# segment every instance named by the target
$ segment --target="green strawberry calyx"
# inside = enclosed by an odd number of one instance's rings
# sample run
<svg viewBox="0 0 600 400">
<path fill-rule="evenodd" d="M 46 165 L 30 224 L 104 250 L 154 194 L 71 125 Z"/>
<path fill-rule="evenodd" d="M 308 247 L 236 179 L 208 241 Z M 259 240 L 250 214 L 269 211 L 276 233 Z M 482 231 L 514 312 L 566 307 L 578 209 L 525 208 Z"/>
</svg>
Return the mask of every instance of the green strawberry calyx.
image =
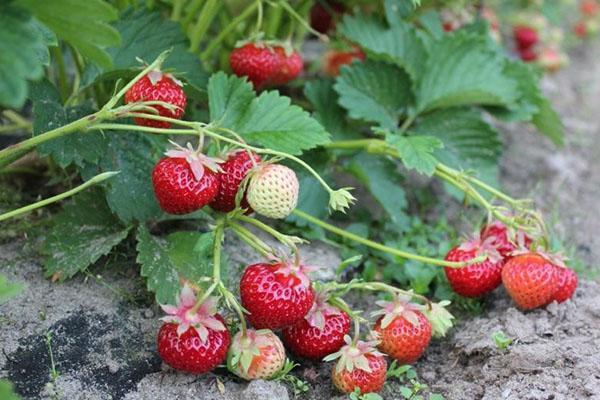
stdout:
<svg viewBox="0 0 600 400">
<path fill-rule="evenodd" d="M 444 300 L 437 303 L 430 303 L 429 306 L 422 311 L 425 316 L 429 321 L 432 327 L 433 335 L 436 337 L 442 337 L 452 328 L 454 316 L 445 308 L 452 302 Z"/>
</svg>

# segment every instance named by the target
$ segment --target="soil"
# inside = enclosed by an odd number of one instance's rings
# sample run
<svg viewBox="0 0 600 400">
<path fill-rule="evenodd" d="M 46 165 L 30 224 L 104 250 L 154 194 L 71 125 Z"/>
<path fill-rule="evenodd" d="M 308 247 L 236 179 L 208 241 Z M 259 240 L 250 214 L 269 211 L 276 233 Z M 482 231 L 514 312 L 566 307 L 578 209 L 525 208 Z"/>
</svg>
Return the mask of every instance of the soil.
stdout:
<svg viewBox="0 0 600 400">
<path fill-rule="evenodd" d="M 171 399 L 236 399 L 285 400 L 294 396 L 290 386 L 279 382 L 254 381 L 248 384 L 227 374 L 224 368 L 200 377 L 175 372 L 162 364 L 155 350 L 155 335 L 159 325 L 157 306 L 131 301 L 124 293 L 136 293 L 140 283 L 130 278 L 138 272 L 132 264 L 122 269 L 94 270 L 92 275 L 80 276 L 61 284 L 51 283 L 42 276 L 40 259 L 26 248 L 26 240 L 16 240 L 0 246 L 0 266 L 11 281 L 23 282 L 27 287 L 22 294 L 0 307 L 0 376 L 9 378 L 23 399 L 114 400 Z M 530 312 L 518 311 L 501 288 L 491 296 L 483 313 L 477 316 L 461 315 L 457 327 L 445 338 L 434 341 L 424 356 L 415 366 L 421 382 L 429 386 L 425 393 L 437 392 L 449 399 L 544 399 L 600 399 L 600 284 L 583 279 L 572 301 Z M 597 265 L 599 253 L 600 203 L 599 141 L 595 140 L 600 131 L 600 118 L 595 112 L 598 105 L 596 93 L 600 93 L 600 62 L 594 59 L 600 48 L 596 45 L 575 55 L 570 67 L 544 80 L 544 87 L 565 120 L 568 132 L 566 147 L 558 150 L 547 140 L 523 125 L 502 126 L 507 148 L 502 164 L 502 181 L 512 194 L 519 197 L 532 195 L 549 216 L 557 215 L 555 226 L 577 249 L 578 254 L 591 266 Z M 308 382 L 311 389 L 303 398 L 310 399 L 344 398 L 332 389 L 329 377 L 331 365 L 304 363 L 294 373 Z M 333 248 L 318 243 L 305 248 L 309 263 L 335 267 L 340 260 Z M 257 257 L 238 242 L 227 242 L 226 247 L 235 257 L 232 263 L 242 263 Z M 386 399 L 399 399 L 401 383 L 392 379 L 381 394 Z M 504 351 L 495 345 L 491 335 L 499 330 L 514 341 Z M 355 298 L 355 306 L 367 308 L 372 298 Z M 331 270 L 325 270 L 320 278 L 331 276 Z"/>
</svg>

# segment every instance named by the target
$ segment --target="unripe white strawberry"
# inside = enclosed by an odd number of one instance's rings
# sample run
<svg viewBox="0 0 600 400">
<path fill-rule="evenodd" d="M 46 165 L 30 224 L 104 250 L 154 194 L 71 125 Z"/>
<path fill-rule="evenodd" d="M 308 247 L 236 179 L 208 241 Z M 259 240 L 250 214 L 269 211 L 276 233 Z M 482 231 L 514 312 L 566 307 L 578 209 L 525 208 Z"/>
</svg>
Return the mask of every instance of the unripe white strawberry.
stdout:
<svg viewBox="0 0 600 400">
<path fill-rule="evenodd" d="M 248 186 L 247 195 L 248 202 L 254 211 L 261 215 L 272 218 L 279 219 L 285 218 L 293 211 L 297 204 L 299 189 L 299 183 L 294 171 L 285 166 L 276 164 L 263 164 L 259 169 L 251 178 Z"/>
</svg>

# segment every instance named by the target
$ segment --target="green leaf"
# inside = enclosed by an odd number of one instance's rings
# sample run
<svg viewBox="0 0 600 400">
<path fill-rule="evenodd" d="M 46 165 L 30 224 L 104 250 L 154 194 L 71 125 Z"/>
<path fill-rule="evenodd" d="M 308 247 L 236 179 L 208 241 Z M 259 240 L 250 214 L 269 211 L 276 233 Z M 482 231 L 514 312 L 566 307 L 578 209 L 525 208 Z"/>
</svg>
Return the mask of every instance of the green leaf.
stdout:
<svg viewBox="0 0 600 400">
<path fill-rule="evenodd" d="M 430 10 L 419 15 L 419 21 L 423 27 L 433 38 L 437 40 L 442 38 L 445 33 L 441 20 L 439 13 L 433 10 Z"/>
<path fill-rule="evenodd" d="M 531 121 L 534 115 L 539 112 L 539 105 L 542 100 L 542 95 L 539 86 L 539 77 L 535 70 L 530 66 L 520 61 L 505 62 L 504 74 L 514 80 L 518 86 L 519 96 L 518 100 L 504 107 L 489 107 L 488 110 L 496 117 L 506 121 Z"/>
<path fill-rule="evenodd" d="M 545 98 L 541 98 L 538 104 L 539 110 L 533 117 L 532 121 L 539 131 L 549 138 L 558 146 L 564 145 L 564 127 L 560 117 L 552 107 L 549 101 Z"/>
<path fill-rule="evenodd" d="M 27 97 L 27 80 L 36 80 L 42 77 L 44 73 L 44 67 L 49 61 L 49 55 L 47 47 L 47 37 L 41 24 L 26 12 L 8 4 L 2 4 L 0 8 L 0 105 L 19 109 L 23 106 Z"/>
<path fill-rule="evenodd" d="M 304 93 L 315 109 L 313 116 L 333 137 L 336 140 L 359 138 L 360 134 L 357 131 L 356 127 L 347 122 L 345 116 L 346 112 L 338 103 L 339 96 L 334 89 L 334 81 L 330 79 L 311 80 L 305 84 Z"/>
<path fill-rule="evenodd" d="M 44 256 L 44 268 L 46 277 L 54 276 L 62 280 L 72 277 L 78 272 L 82 271 L 95 262 L 102 256 L 107 254 L 126 237 L 130 228 L 123 226 L 111 212 L 102 196 L 97 190 L 90 190 L 74 197 L 72 202 L 66 205 L 63 210 L 52 219 L 53 224 L 45 239 L 42 249 Z"/>
<path fill-rule="evenodd" d="M 488 45 L 487 38 L 462 31 L 458 31 L 452 34 L 446 34 L 443 38 L 432 45 L 430 52 L 430 56 L 425 64 L 416 94 L 417 102 L 417 111 L 424 112 L 439 108 L 444 108 L 473 105 L 508 106 L 517 100 L 519 95 L 515 81 L 504 74 L 504 58 Z"/>
<path fill-rule="evenodd" d="M 109 54 L 105 51 L 106 47 L 119 45 L 120 41 L 119 33 L 107 23 L 118 18 L 118 11 L 107 2 L 100 0 L 56 0 L 50 1 L 28 0 L 19 0 L 15 2 L 26 8 L 43 23 L 49 27 L 58 37 L 78 49 L 83 56 L 106 68 L 110 68 L 111 60 Z"/>
<path fill-rule="evenodd" d="M 176 232 L 165 237 L 158 237 L 150 234 L 147 228 L 142 225 L 138 228 L 137 237 L 137 249 L 138 253 L 137 262 L 142 266 L 141 275 L 147 278 L 147 288 L 156 294 L 156 301 L 160 304 L 175 304 L 181 287 L 181 281 L 186 280 L 196 283 L 201 277 L 209 276 L 212 267 L 210 257 L 210 249 L 204 249 L 200 251 L 195 251 L 196 244 L 200 241 L 214 240 L 214 233 L 182 232 Z"/>
<path fill-rule="evenodd" d="M 143 221 L 160 216 L 162 213 L 155 198 L 152 186 L 151 177 L 152 169 L 166 147 L 166 138 L 153 136 L 133 131 L 103 132 L 106 138 L 106 144 L 102 149 L 102 155 L 97 163 L 87 163 L 82 171 L 83 176 L 87 179 L 102 172 L 111 171 L 122 171 L 118 175 L 102 184 L 106 190 L 106 197 L 109 206 L 123 222 L 128 223 L 134 220 Z"/>
<path fill-rule="evenodd" d="M 411 133 L 435 137 L 443 143 L 444 147 L 435 152 L 435 158 L 453 168 L 477 171 L 482 179 L 490 183 L 494 183 L 497 170 L 497 165 L 502 149 L 502 144 L 495 129 L 487 123 L 481 119 L 481 113 L 468 109 L 449 109 L 435 112 L 419 120 L 418 124 L 412 128 Z"/>
<path fill-rule="evenodd" d="M 443 142 L 436 138 L 431 136 L 403 136 L 396 134 L 388 134 L 386 136 L 386 141 L 396 148 L 403 163 L 406 168 L 415 170 L 426 175 L 431 176 L 435 170 L 438 161 L 434 155 L 435 150 L 443 147 Z"/>
<path fill-rule="evenodd" d="M 384 0 L 384 6 L 386 19 L 389 25 L 393 26 L 397 24 L 405 18 L 411 15 L 415 8 L 414 4 L 411 4 L 405 0 Z"/>
<path fill-rule="evenodd" d="M 128 9 L 113 26 L 121 34 L 122 44 L 118 47 L 112 47 L 107 50 L 113 60 L 113 67 L 101 69 L 97 68 L 87 68 L 84 74 L 84 87 L 100 79 L 132 78 L 141 65 L 137 59 L 138 58 L 150 63 L 164 50 L 171 49 L 171 53 L 163 65 L 163 70 L 172 70 L 177 77 L 185 81 L 197 90 L 205 91 L 208 76 L 197 57 L 188 51 L 188 40 L 181 30 L 180 24 L 163 18 L 159 12 L 152 12 L 142 7 L 138 10 Z"/>
<path fill-rule="evenodd" d="M 0 304 L 4 303 L 11 298 L 19 294 L 23 289 L 23 284 L 9 282 L 4 275 L 0 274 Z M 0 394 L 1 392 L 1 386 L 0 388 Z M 1 395 L 0 398 L 4 398 Z"/>
<path fill-rule="evenodd" d="M 389 129 L 393 129 L 397 126 L 400 116 L 404 114 L 407 108 L 412 103 L 411 82 L 407 74 L 400 68 L 383 62 L 371 61 L 360 62 L 348 67 L 343 67 L 334 87 L 339 95 L 339 103 L 348 110 L 349 117 L 377 123 L 379 126 Z"/>
<path fill-rule="evenodd" d="M 34 136 L 57 128 L 94 112 L 90 101 L 74 107 L 63 108 L 60 103 L 60 99 L 57 89 L 46 79 L 31 85 L 31 97 L 33 105 L 33 132 Z M 38 148 L 39 152 L 44 155 L 50 155 L 57 164 L 63 168 L 75 164 L 81 167 L 86 163 L 95 163 L 99 161 L 108 140 L 100 132 L 92 131 L 90 132 L 75 132 L 66 136 L 41 144 Z"/>
<path fill-rule="evenodd" d="M 407 219 L 406 211 L 407 203 L 405 192 L 400 183 L 395 164 L 385 158 L 375 156 L 364 153 L 361 153 L 354 157 L 348 167 L 348 171 L 366 186 L 376 200 L 384 209 L 390 217 L 393 223 L 398 224 L 404 224 Z"/>
<path fill-rule="evenodd" d="M 276 150 L 294 154 L 301 154 L 303 150 L 310 149 L 329 141 L 329 136 L 322 126 L 300 107 L 291 104 L 291 100 L 275 91 L 262 92 L 260 96 L 256 97 L 250 84 L 245 80 L 219 72 L 211 77 L 208 84 L 209 104 L 211 120 L 219 126 L 230 129 L 241 135 L 248 142 Z"/>
<path fill-rule="evenodd" d="M 372 58 L 395 63 L 406 70 L 414 81 L 421 75 L 423 64 L 427 57 L 427 52 L 424 44 L 414 28 L 410 24 L 399 21 L 389 29 L 374 19 L 361 16 L 354 16 L 346 15 L 338 31 L 351 41 L 356 43 L 364 49 L 368 54 Z"/>
<path fill-rule="evenodd" d="M 1 379 L 3 380 L 0 380 L 0 399 L 7 400 L 18 400 L 21 398 L 13 392 L 13 388 L 11 382 L 5 379 Z"/>
</svg>

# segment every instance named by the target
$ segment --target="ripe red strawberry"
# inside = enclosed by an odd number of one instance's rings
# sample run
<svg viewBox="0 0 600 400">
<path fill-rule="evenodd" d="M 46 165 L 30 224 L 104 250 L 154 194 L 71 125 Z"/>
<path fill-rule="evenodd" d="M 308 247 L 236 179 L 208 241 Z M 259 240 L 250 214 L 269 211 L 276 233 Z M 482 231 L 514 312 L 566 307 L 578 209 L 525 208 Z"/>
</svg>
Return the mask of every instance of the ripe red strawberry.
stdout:
<svg viewBox="0 0 600 400">
<path fill-rule="evenodd" d="M 520 309 L 527 310 L 537 308 L 546 305 L 551 302 L 558 287 L 557 273 L 556 268 L 553 264 L 541 255 L 536 253 L 527 253 L 512 257 L 505 265 L 502 271 L 502 281 L 508 293 Z"/>
<path fill-rule="evenodd" d="M 586 23 L 583 21 L 578 21 L 573 27 L 573 31 L 576 36 L 582 39 L 586 38 L 588 34 Z"/>
<path fill-rule="evenodd" d="M 511 239 L 508 230 L 505 224 L 499 221 L 494 221 L 481 227 L 480 236 L 482 241 L 489 242 L 494 246 L 503 258 L 509 257 L 511 253 L 521 247 L 530 248 L 532 242 L 531 238 L 521 231 L 517 232 L 516 237 Z"/>
<path fill-rule="evenodd" d="M 413 363 L 419 359 L 429 344 L 432 334 L 432 326 L 428 320 L 421 311 L 424 307 L 410 302 L 410 297 L 397 296 L 392 302 L 381 301 L 376 302 L 382 309 L 375 312 L 373 316 L 381 315 L 381 317 L 377 320 L 373 329 L 380 341 L 378 348 L 383 352 L 403 364 Z"/>
<path fill-rule="evenodd" d="M 246 76 L 253 85 L 255 89 L 260 89 L 267 85 L 271 84 L 273 78 L 278 71 L 280 64 L 280 58 L 271 47 L 258 43 L 249 43 L 233 50 L 230 56 L 230 65 L 234 73 L 240 77 Z"/>
<path fill-rule="evenodd" d="M 331 50 L 325 53 L 323 57 L 322 69 L 325 74 L 332 77 L 338 76 L 340 72 L 340 69 L 342 66 L 351 64 L 355 60 L 365 60 L 365 55 L 359 48 L 355 48 L 355 49 L 347 51 L 343 51 Z"/>
<path fill-rule="evenodd" d="M 326 33 L 335 27 L 334 15 L 344 13 L 345 9 L 344 4 L 332 0 L 328 0 L 324 6 L 321 1 L 315 2 L 310 11 L 310 26 L 319 33 Z"/>
<path fill-rule="evenodd" d="M 254 327 L 259 329 L 266 328 L 275 330 L 293 325 L 303 319 L 313 305 L 314 295 L 310 280 L 306 275 L 308 267 L 300 265 L 296 266 L 291 263 L 282 261 L 273 264 L 261 263 L 251 265 L 246 268 L 240 282 L 240 293 L 242 306 L 250 313 L 247 318 Z"/>
<path fill-rule="evenodd" d="M 167 157 L 160 160 L 155 166 L 152 173 L 152 181 L 155 195 L 161 208 L 167 213 L 176 214 L 185 214 L 198 210 L 212 201 L 219 191 L 218 160 L 209 158 L 198 151 L 194 151 L 189 144 L 187 150 L 179 146 L 174 150 L 167 151 Z"/>
<path fill-rule="evenodd" d="M 159 105 L 151 106 L 158 111 L 158 115 L 176 119 L 180 119 L 184 112 L 187 100 L 185 94 L 181 88 L 182 84 L 169 74 L 164 74 L 159 71 L 151 71 L 134 84 L 125 94 L 125 104 L 144 101 L 161 101 L 171 104 L 176 107 L 171 110 Z M 160 128 L 168 128 L 172 125 L 168 122 L 144 118 L 134 118 L 134 121 L 137 125 Z"/>
<path fill-rule="evenodd" d="M 299 189 L 299 182 L 293 170 L 285 166 L 276 164 L 263 164 L 256 170 L 251 178 L 248 186 L 247 197 L 249 205 L 259 214 L 270 218 L 279 219 L 285 218 L 293 211 L 297 204 Z"/>
<path fill-rule="evenodd" d="M 600 10 L 600 6 L 596 0 L 582 0 L 579 5 L 580 11 L 584 16 L 588 16 L 592 17 L 597 15 Z"/>
<path fill-rule="evenodd" d="M 286 51 L 285 47 L 275 46 L 273 49 L 279 58 L 279 66 L 276 72 L 271 79 L 271 83 L 275 85 L 283 85 L 297 78 L 303 72 L 303 60 L 299 53 L 295 50 L 291 50 L 291 52 Z"/>
<path fill-rule="evenodd" d="M 351 320 L 347 313 L 339 309 L 332 306 L 327 303 L 327 294 L 320 293 L 315 296 L 315 300 L 313 306 L 305 318 L 290 327 L 284 328 L 282 337 L 286 345 L 292 352 L 301 357 L 312 359 L 320 359 L 339 350 L 344 343 L 344 336 L 349 333 Z"/>
<path fill-rule="evenodd" d="M 487 256 L 486 260 L 460 268 L 455 268 L 445 267 L 444 270 L 447 278 L 453 290 L 461 296 L 470 297 L 479 297 L 492 291 L 498 287 L 501 283 L 501 273 L 504 262 L 502 257 L 496 248 L 491 244 L 495 241 L 495 237 L 491 237 L 483 241 L 477 238 L 455 247 L 446 255 L 445 260 L 456 262 L 468 261 L 483 255 Z"/>
<path fill-rule="evenodd" d="M 375 348 L 377 341 L 366 342 L 358 340 L 356 344 L 352 344 L 351 338 L 347 334 L 344 338 L 346 344 L 338 352 L 325 357 L 325 361 L 330 361 L 340 358 L 332 370 L 332 380 L 337 389 L 344 393 L 353 393 L 357 387 L 362 394 L 377 392 L 381 390 L 385 382 L 387 369 L 387 363 L 382 353 L 378 352 Z"/>
<path fill-rule="evenodd" d="M 245 150 L 238 150 L 228 156 L 226 161 L 220 165 L 221 171 L 219 175 L 220 186 L 217 194 L 210 204 L 211 208 L 217 211 L 226 212 L 232 211 L 235 207 L 235 199 L 241 183 L 251 169 L 262 160 L 260 156 L 254 153 L 250 156 L 249 152 Z M 250 209 L 245 194 L 240 205 L 244 209 Z"/>
<path fill-rule="evenodd" d="M 536 51 L 532 48 L 527 48 L 529 49 L 519 49 L 518 51 L 519 57 L 520 57 L 522 61 L 529 62 L 536 61 L 538 57 L 538 55 Z"/>
<path fill-rule="evenodd" d="M 537 30 L 532 27 L 520 25 L 513 28 L 513 34 L 518 48 L 522 50 L 530 48 L 539 42 L 539 38 Z"/>
<path fill-rule="evenodd" d="M 192 373 L 199 374 L 210 371 L 219 365 L 225 358 L 230 342 L 230 336 L 223 319 L 217 312 L 216 307 L 217 302 L 216 298 L 208 298 L 195 313 L 192 309 L 196 302 L 196 298 L 191 288 L 186 285 L 182 290 L 178 306 L 161 306 L 169 315 L 163 318 L 164 323 L 159 330 L 157 341 L 159 355 L 165 363 L 176 369 Z"/>
<path fill-rule="evenodd" d="M 262 379 L 269 379 L 273 377 L 285 366 L 285 350 L 281 341 L 271 330 L 259 330 L 247 329 L 245 337 L 241 331 L 234 336 L 227 357 L 227 366 L 230 371 L 240 377 L 247 380 Z"/>
<path fill-rule="evenodd" d="M 555 300 L 559 303 L 564 302 L 572 297 L 576 289 L 578 282 L 578 278 L 576 273 L 571 269 L 559 266 L 556 266 L 557 272 L 557 277 L 558 287 L 556 291 L 553 296 L 553 300 Z"/>
</svg>

